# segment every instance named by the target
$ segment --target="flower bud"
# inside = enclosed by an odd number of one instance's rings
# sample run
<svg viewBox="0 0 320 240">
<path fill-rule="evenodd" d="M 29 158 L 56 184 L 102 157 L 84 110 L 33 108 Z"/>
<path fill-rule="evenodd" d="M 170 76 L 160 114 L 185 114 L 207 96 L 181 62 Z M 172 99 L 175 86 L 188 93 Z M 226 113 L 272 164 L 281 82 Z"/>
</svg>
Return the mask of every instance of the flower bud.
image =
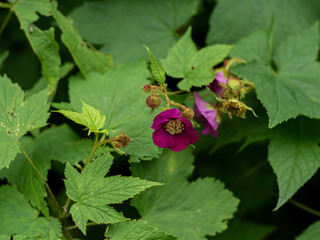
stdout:
<svg viewBox="0 0 320 240">
<path fill-rule="evenodd" d="M 239 101 L 235 99 L 231 99 L 231 100 L 223 102 L 223 107 L 225 111 L 231 113 L 236 116 L 239 117 L 243 118 L 245 116 L 246 110 L 247 110 L 246 105 Z"/>
<path fill-rule="evenodd" d="M 146 102 L 147 106 L 153 109 L 154 109 L 160 106 L 161 104 L 161 100 L 159 96 L 155 95 L 150 95 L 150 96 L 146 98 Z"/>
<path fill-rule="evenodd" d="M 147 93 L 151 91 L 151 86 L 149 85 L 144 85 L 143 90 Z"/>
<path fill-rule="evenodd" d="M 118 135 L 111 140 L 111 144 L 117 148 L 126 147 L 130 143 L 130 139 L 129 135 L 126 134 L 122 132 L 121 131 Z"/>
<path fill-rule="evenodd" d="M 182 110 L 182 116 L 187 119 L 189 120 L 193 118 L 194 114 L 194 111 L 190 108 L 185 108 L 183 109 Z"/>
<path fill-rule="evenodd" d="M 232 78 L 228 80 L 227 85 L 228 87 L 234 91 L 236 91 L 236 92 L 240 90 L 242 86 L 240 79 L 234 78 Z"/>
</svg>

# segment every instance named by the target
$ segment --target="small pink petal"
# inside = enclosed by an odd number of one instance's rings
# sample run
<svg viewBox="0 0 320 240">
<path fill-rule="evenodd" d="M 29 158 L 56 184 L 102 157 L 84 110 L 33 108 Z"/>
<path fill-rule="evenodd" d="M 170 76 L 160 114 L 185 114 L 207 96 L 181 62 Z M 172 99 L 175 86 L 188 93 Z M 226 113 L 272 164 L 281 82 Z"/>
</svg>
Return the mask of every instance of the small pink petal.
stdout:
<svg viewBox="0 0 320 240">
<path fill-rule="evenodd" d="M 171 149 L 173 151 L 177 152 L 183 150 L 188 147 L 188 146 L 190 143 L 190 138 L 189 134 L 185 131 L 180 134 L 173 135 L 174 139 L 174 145 L 168 148 Z"/>
<path fill-rule="evenodd" d="M 153 141 L 155 145 L 161 148 L 166 148 L 170 147 L 175 144 L 174 139 L 174 137 L 168 133 L 166 131 L 164 128 L 161 128 L 157 130 L 153 133 Z"/>
</svg>

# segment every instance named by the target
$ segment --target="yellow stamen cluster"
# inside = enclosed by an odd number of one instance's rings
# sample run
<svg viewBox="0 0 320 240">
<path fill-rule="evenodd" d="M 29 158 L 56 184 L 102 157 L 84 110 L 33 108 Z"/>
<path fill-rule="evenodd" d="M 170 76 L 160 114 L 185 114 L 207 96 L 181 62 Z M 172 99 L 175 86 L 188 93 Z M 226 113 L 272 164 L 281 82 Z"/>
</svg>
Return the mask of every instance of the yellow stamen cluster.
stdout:
<svg viewBox="0 0 320 240">
<path fill-rule="evenodd" d="M 174 119 L 170 120 L 166 123 L 164 127 L 167 132 L 172 135 L 179 134 L 183 132 L 184 130 L 184 124 L 181 120 L 177 119 Z"/>
</svg>

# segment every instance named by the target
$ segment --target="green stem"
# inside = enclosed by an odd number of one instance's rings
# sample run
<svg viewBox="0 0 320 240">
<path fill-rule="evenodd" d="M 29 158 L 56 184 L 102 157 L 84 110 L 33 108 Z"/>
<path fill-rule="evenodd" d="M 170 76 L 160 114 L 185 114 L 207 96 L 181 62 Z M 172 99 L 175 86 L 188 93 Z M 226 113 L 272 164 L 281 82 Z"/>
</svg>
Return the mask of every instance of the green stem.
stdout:
<svg viewBox="0 0 320 240">
<path fill-rule="evenodd" d="M 39 176 L 41 180 L 45 186 L 48 192 L 55 204 L 57 209 L 58 215 L 59 215 L 61 208 L 52 191 L 45 179 L 40 172 L 28 155 L 22 147 L 20 144 L 20 149 L 27 159 L 28 161 L 34 169 Z"/>
<path fill-rule="evenodd" d="M 183 93 L 185 93 L 189 91 L 181 90 L 177 90 L 179 91 L 167 92 L 167 95 L 173 95 Z"/>
<path fill-rule="evenodd" d="M 99 147 L 98 142 L 98 135 L 99 134 L 95 133 L 95 141 L 93 147 L 93 148 L 89 157 L 84 166 L 82 170 L 84 170 L 86 166 L 90 163 L 97 148 Z"/>
<path fill-rule="evenodd" d="M 1 36 L 3 32 L 11 17 L 13 13 L 10 9 L 6 16 L 0 27 L 0 36 Z M 11 7 L 10 4 L 9 6 Z"/>
<path fill-rule="evenodd" d="M 78 229 L 78 227 L 74 225 L 73 226 L 65 227 L 66 232 L 67 231 L 71 230 Z M 86 223 L 86 227 L 91 226 L 100 225 L 100 224 L 92 222 L 87 224 Z"/>
<path fill-rule="evenodd" d="M 0 8 L 3 8 L 10 9 L 11 7 L 12 6 L 8 3 L 6 3 L 0 2 Z"/>
</svg>

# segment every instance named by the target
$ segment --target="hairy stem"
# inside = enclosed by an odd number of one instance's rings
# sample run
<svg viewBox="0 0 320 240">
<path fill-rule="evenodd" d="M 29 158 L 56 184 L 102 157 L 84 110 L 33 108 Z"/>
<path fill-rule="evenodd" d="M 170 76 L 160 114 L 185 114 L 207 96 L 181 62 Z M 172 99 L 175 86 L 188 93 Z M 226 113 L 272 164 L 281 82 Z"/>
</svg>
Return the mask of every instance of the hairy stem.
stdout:
<svg viewBox="0 0 320 240">
<path fill-rule="evenodd" d="M 86 166 L 90 163 L 97 148 L 99 147 L 98 142 L 98 135 L 99 134 L 95 133 L 95 140 L 91 153 L 84 166 L 82 170 L 85 169 Z"/>
<path fill-rule="evenodd" d="M 1 36 L 10 19 L 13 13 L 10 9 L 9 12 L 7 14 L 0 27 L 0 36 Z M 9 8 L 11 7 L 9 4 Z"/>
<path fill-rule="evenodd" d="M 78 229 L 78 227 L 74 225 L 73 226 L 65 227 L 66 232 L 67 231 L 71 230 Z M 92 223 L 87 223 L 86 226 L 89 227 L 87 226 L 91 226 L 100 225 L 98 223 L 90 222 Z"/>
<path fill-rule="evenodd" d="M 35 165 L 23 148 L 20 144 L 20 149 L 27 159 L 28 161 L 36 172 L 45 186 L 49 194 L 56 206 L 58 214 L 60 213 L 61 209 L 61 208 L 52 191 L 45 179 L 42 175 L 39 170 Z"/>
</svg>

